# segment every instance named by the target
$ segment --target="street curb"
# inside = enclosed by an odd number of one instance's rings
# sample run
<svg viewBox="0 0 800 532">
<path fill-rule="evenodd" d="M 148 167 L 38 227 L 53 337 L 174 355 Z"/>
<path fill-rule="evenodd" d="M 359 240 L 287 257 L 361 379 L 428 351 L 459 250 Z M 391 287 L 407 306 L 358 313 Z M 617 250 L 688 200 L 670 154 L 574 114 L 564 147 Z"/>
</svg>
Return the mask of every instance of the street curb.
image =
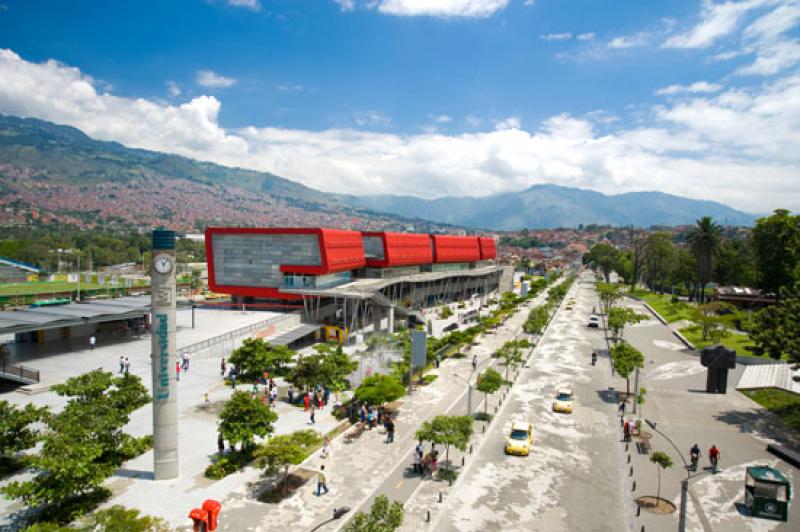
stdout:
<svg viewBox="0 0 800 532">
<path fill-rule="evenodd" d="M 661 316 L 654 308 L 647 303 L 640 300 L 646 309 L 654 315 L 662 324 L 667 326 L 675 337 L 679 340 L 689 349 L 694 351 L 698 349 L 689 341 L 678 331 L 673 328 L 666 319 Z"/>
</svg>

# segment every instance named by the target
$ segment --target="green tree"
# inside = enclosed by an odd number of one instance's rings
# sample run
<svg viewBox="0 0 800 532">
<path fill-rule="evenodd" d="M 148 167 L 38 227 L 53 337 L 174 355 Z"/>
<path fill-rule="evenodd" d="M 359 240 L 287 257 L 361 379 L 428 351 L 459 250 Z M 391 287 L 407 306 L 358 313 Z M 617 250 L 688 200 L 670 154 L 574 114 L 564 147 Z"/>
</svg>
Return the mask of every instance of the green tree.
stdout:
<svg viewBox="0 0 800 532">
<path fill-rule="evenodd" d="M 359 363 L 351 358 L 348 354 L 344 353 L 341 345 L 337 345 L 335 349 L 325 355 L 322 366 L 322 380 L 321 384 L 336 391 L 341 391 L 347 388 L 347 377 L 358 369 Z"/>
<path fill-rule="evenodd" d="M 755 287 L 757 283 L 756 262 L 752 242 L 748 239 L 726 239 L 722 242 L 714 269 L 713 279 L 721 286 Z"/>
<path fill-rule="evenodd" d="M 798 282 L 792 290 L 782 289 L 782 297 L 778 304 L 764 308 L 755 315 L 755 326 L 750 337 L 755 341 L 756 345 L 774 359 L 780 359 L 784 353 L 792 363 L 800 364 L 800 326 L 798 326 L 798 316 L 800 316 L 800 282 Z"/>
<path fill-rule="evenodd" d="M 623 297 L 623 288 L 621 285 L 608 283 L 597 283 L 595 289 L 601 302 L 603 312 L 607 314 L 612 306 L 620 299 Z"/>
<path fill-rule="evenodd" d="M 393 532 L 403 524 L 404 512 L 403 504 L 397 501 L 391 501 L 384 495 L 379 495 L 374 501 L 369 513 L 359 512 L 355 515 L 349 524 L 344 528 L 345 532 Z"/>
<path fill-rule="evenodd" d="M 657 291 L 663 294 L 670 273 L 674 268 L 676 257 L 675 250 L 670 233 L 656 232 L 648 235 L 644 247 L 644 275 L 646 283 L 651 290 Z"/>
<path fill-rule="evenodd" d="M 616 342 L 622 338 L 624 327 L 629 324 L 637 323 L 648 318 L 647 316 L 636 312 L 632 308 L 614 307 L 609 310 L 607 323 L 613 334 L 613 341 Z"/>
<path fill-rule="evenodd" d="M 527 339 L 520 340 L 511 340 L 504 343 L 493 355 L 493 356 L 502 360 L 505 367 L 505 377 L 508 381 L 508 374 L 510 369 L 516 367 L 522 363 L 524 359 L 523 353 L 523 349 L 531 346 Z"/>
<path fill-rule="evenodd" d="M 273 346 L 265 342 L 263 338 L 248 339 L 244 340 L 242 345 L 231 353 L 228 361 L 241 371 L 240 376 L 246 380 L 259 380 L 264 372 L 270 372 L 270 374 L 283 375 L 288 364 L 294 360 L 296 353 L 285 346 Z"/>
<path fill-rule="evenodd" d="M 585 254 L 583 258 L 583 263 L 591 266 L 596 269 L 601 271 L 606 281 L 610 283 L 610 275 L 619 260 L 619 256 L 620 252 L 613 246 L 602 242 L 596 244 L 590 249 L 589 253 Z"/>
<path fill-rule="evenodd" d="M 626 396 L 630 396 L 630 375 L 636 368 L 640 369 L 644 367 L 644 356 L 639 350 L 623 340 L 611 347 L 611 358 L 615 371 L 622 377 L 626 379 Z"/>
<path fill-rule="evenodd" d="M 446 450 L 446 460 L 449 469 L 449 449 L 451 445 L 463 451 L 465 450 L 473 431 L 472 425 L 473 421 L 472 416 L 436 416 L 431 420 L 424 422 L 420 428 L 416 433 L 416 438 L 420 440 L 429 441 L 445 446 Z"/>
<path fill-rule="evenodd" d="M 488 395 L 496 393 L 501 387 L 504 381 L 501 375 L 495 370 L 491 368 L 487 368 L 483 373 L 479 375 L 476 388 L 479 391 L 485 394 L 485 400 L 484 404 L 485 408 L 484 414 L 488 414 Z"/>
<path fill-rule="evenodd" d="M 671 457 L 664 452 L 660 451 L 655 451 L 651 456 L 650 461 L 657 465 L 658 479 L 657 498 L 657 506 L 660 501 L 660 475 L 662 469 L 666 469 L 672 467 L 673 463 Z"/>
<path fill-rule="evenodd" d="M 671 283 L 683 286 L 691 302 L 694 299 L 696 291 L 696 282 L 697 262 L 693 254 L 689 251 L 680 247 L 676 254 L 675 268 L 673 270 L 671 276 Z"/>
<path fill-rule="evenodd" d="M 281 483 L 285 492 L 288 487 L 285 481 L 288 476 L 290 466 L 299 464 L 318 446 L 322 439 L 318 433 L 312 430 L 305 430 L 283 435 L 278 435 L 273 437 L 266 443 L 262 445 L 255 451 L 254 456 L 258 461 L 259 467 L 266 467 L 269 473 L 276 473 L 283 467 L 283 477 Z"/>
<path fill-rule="evenodd" d="M 697 220 L 695 227 L 691 229 L 687 236 L 687 241 L 693 254 L 696 258 L 698 269 L 697 268 L 698 279 L 700 286 L 700 295 L 698 300 L 702 303 L 705 299 L 705 288 L 711 278 L 713 262 L 714 257 L 719 253 L 722 236 L 722 227 L 713 221 L 711 217 L 706 216 Z"/>
<path fill-rule="evenodd" d="M 28 403 L 23 409 L 3 399 L 0 403 L 0 472 L 3 468 L 2 463 L 11 460 L 15 453 L 31 448 L 36 444 L 40 431 L 30 426 L 46 418 L 48 412 L 47 408 L 40 408 Z"/>
<path fill-rule="evenodd" d="M 301 388 L 309 389 L 321 383 L 324 370 L 325 356 L 320 354 L 311 355 L 298 356 L 294 366 L 290 371 L 287 378 L 294 385 Z"/>
<path fill-rule="evenodd" d="M 233 446 L 240 442 L 242 448 L 251 447 L 256 436 L 263 437 L 273 432 L 273 425 L 278 417 L 276 413 L 259 399 L 244 391 L 235 391 L 219 415 L 219 431 L 225 439 Z"/>
<path fill-rule="evenodd" d="M 730 306 L 724 303 L 718 302 L 712 302 L 705 304 L 699 305 L 693 309 L 692 316 L 693 321 L 701 327 L 703 340 L 711 339 L 713 343 L 718 343 L 722 338 L 728 335 L 728 328 L 732 326 L 733 314 L 723 314 L 723 312 L 730 310 Z"/>
<path fill-rule="evenodd" d="M 790 288 L 795 280 L 800 280 L 796 278 L 800 261 L 800 215 L 792 216 L 788 210 L 778 209 L 771 216 L 758 219 L 753 232 L 753 241 L 756 258 L 758 274 L 758 286 L 768 293 L 779 295 L 781 288 Z"/>
<path fill-rule="evenodd" d="M 524 332 L 531 334 L 541 334 L 547 324 L 549 317 L 549 310 L 547 306 L 543 305 L 534 308 L 530 310 L 527 318 L 523 325 Z"/>
<path fill-rule="evenodd" d="M 361 384 L 355 391 L 355 396 L 357 400 L 373 405 L 379 405 L 396 400 L 404 395 L 405 389 L 403 385 L 396 379 L 389 375 L 377 374 L 365 378 Z"/>
<path fill-rule="evenodd" d="M 80 520 L 78 530 L 82 532 L 115 531 L 136 532 L 169 532 L 171 529 L 163 519 L 146 515 L 140 515 L 140 510 L 127 508 L 117 505 L 108 508 L 99 510 Z"/>
</svg>

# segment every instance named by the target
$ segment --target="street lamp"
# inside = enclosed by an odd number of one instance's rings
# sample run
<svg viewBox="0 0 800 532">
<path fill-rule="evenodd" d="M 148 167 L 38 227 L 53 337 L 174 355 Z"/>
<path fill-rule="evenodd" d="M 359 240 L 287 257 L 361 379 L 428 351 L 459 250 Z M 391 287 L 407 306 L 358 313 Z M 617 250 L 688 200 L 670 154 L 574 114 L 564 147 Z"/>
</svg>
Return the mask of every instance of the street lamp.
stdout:
<svg viewBox="0 0 800 532">
<path fill-rule="evenodd" d="M 684 465 L 684 467 L 687 473 L 687 477 L 681 483 L 681 496 L 679 516 L 679 532 L 685 532 L 686 526 L 686 510 L 688 491 L 688 485 L 689 481 L 692 477 L 689 465 L 686 461 L 682 453 L 676 444 L 663 432 L 657 429 L 657 423 L 648 419 L 645 419 L 646 424 L 652 429 L 666 439 L 674 448 Z M 698 513 L 702 512 L 702 508 L 698 508 Z"/>
<path fill-rule="evenodd" d="M 315 526 L 310 532 L 313 532 L 319 529 L 323 526 L 335 520 L 339 519 L 350 511 L 350 508 L 345 506 L 340 508 L 333 508 L 333 515 L 332 519 L 327 520 Z"/>
<path fill-rule="evenodd" d="M 468 387 L 467 398 L 467 415 L 472 415 L 472 378 L 477 370 L 478 367 L 488 361 L 492 360 L 491 356 L 484 359 L 478 362 L 472 370 L 468 378 L 466 379 L 455 373 L 452 373 L 452 375 L 458 378 L 466 383 Z"/>
</svg>

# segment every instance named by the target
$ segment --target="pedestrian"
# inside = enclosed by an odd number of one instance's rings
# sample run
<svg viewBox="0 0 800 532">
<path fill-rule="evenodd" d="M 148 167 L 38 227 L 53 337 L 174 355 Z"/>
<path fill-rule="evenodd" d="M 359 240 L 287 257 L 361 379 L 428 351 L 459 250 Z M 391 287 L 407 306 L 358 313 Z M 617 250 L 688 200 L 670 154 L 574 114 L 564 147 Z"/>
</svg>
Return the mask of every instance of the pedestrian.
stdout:
<svg viewBox="0 0 800 532">
<path fill-rule="evenodd" d="M 439 353 L 436 353 L 435 358 L 435 367 L 438 369 L 440 365 L 440 357 Z"/>
<path fill-rule="evenodd" d="M 325 465 L 321 465 L 318 473 L 317 494 L 318 498 L 321 494 L 321 492 L 324 488 L 326 495 L 329 491 L 326 483 L 326 477 L 324 472 L 325 468 Z"/>
<path fill-rule="evenodd" d="M 415 449 L 416 454 L 418 454 L 421 458 L 424 454 L 424 445 L 423 440 L 419 440 L 417 445 Z"/>
<path fill-rule="evenodd" d="M 130 362 L 127 356 L 125 356 L 124 361 L 124 373 L 125 375 L 129 374 L 130 366 Z"/>
<path fill-rule="evenodd" d="M 288 397 L 288 401 L 290 405 L 293 404 L 294 395 L 294 391 L 292 386 L 290 385 L 287 392 Z"/>
<path fill-rule="evenodd" d="M 323 404 L 326 405 L 327 405 L 329 400 L 330 392 L 327 388 L 324 388 L 323 391 L 323 398 L 322 396 Z"/>
<path fill-rule="evenodd" d="M 206 391 L 206 393 L 204 393 L 204 407 L 207 408 L 210 406 L 210 402 L 209 395 Z"/>
<path fill-rule="evenodd" d="M 435 473 L 437 469 L 438 465 L 438 456 L 439 452 L 435 449 L 435 445 L 433 442 L 431 445 L 431 474 Z"/>
<path fill-rule="evenodd" d="M 716 474 L 718 469 L 718 463 L 720 456 L 720 452 L 716 445 L 712 444 L 711 448 L 709 449 L 708 454 L 712 470 L 712 474 Z"/>
<path fill-rule="evenodd" d="M 624 442 L 630 442 L 631 440 L 631 429 L 630 424 L 628 420 L 626 420 L 623 427 L 624 438 Z"/>
<path fill-rule="evenodd" d="M 218 441 L 217 439 L 218 447 L 218 451 L 220 455 L 224 453 L 225 447 L 223 436 L 220 431 L 220 433 L 218 433 Z"/>
<path fill-rule="evenodd" d="M 224 357 L 221 360 L 220 368 L 221 372 L 221 376 L 225 377 L 227 367 L 226 360 Z"/>
<path fill-rule="evenodd" d="M 386 443 L 389 444 L 393 443 L 394 439 L 395 425 L 391 417 L 387 415 L 387 419 L 385 423 L 385 427 L 387 432 L 387 438 Z"/>
<path fill-rule="evenodd" d="M 330 444 L 328 436 L 325 436 L 323 442 L 322 450 L 321 454 L 321 458 L 325 459 L 328 458 L 330 451 L 329 446 Z"/>
<path fill-rule="evenodd" d="M 618 410 L 620 415 L 623 416 L 625 415 L 626 403 L 625 401 L 621 401 Z"/>
<path fill-rule="evenodd" d="M 234 367 L 230 374 L 232 387 L 235 391 L 236 388 L 237 380 L 237 374 Z"/>
<path fill-rule="evenodd" d="M 92 334 L 89 338 L 89 346 L 90 350 L 93 350 L 96 344 L 96 337 L 93 335 Z"/>
<path fill-rule="evenodd" d="M 180 376 L 181 368 L 180 364 L 177 360 L 175 365 L 176 369 L 176 381 L 178 381 L 180 380 Z"/>
<path fill-rule="evenodd" d="M 377 412 L 377 424 L 381 424 L 385 421 L 384 416 L 384 408 L 382 405 L 378 407 Z"/>
<path fill-rule="evenodd" d="M 374 411 L 371 407 L 368 411 L 366 416 L 367 420 L 367 424 L 369 429 L 372 429 L 373 425 L 374 417 L 375 416 Z"/>
<path fill-rule="evenodd" d="M 309 410 L 310 406 L 310 397 L 308 394 L 304 394 L 304 399 L 303 397 L 304 403 L 304 410 L 307 411 Z"/>
<path fill-rule="evenodd" d="M 188 372 L 190 364 L 190 354 L 186 351 L 184 351 L 182 357 L 183 359 L 184 371 Z"/>
<path fill-rule="evenodd" d="M 125 359 L 123 355 L 120 355 L 119 362 L 119 373 L 123 373 L 125 368 Z"/>
<path fill-rule="evenodd" d="M 257 396 L 259 392 L 257 383 L 254 382 L 252 386 L 251 392 L 253 396 L 254 397 L 256 397 Z"/>
<path fill-rule="evenodd" d="M 477 355 L 474 355 L 472 361 L 473 372 L 477 367 L 478 363 L 478 359 Z"/>
<path fill-rule="evenodd" d="M 324 406 L 322 390 L 318 390 L 317 393 L 317 404 L 318 408 L 322 409 Z"/>
<path fill-rule="evenodd" d="M 419 453 L 415 451 L 415 452 L 412 453 L 413 457 L 413 467 L 414 473 L 419 474 L 423 473 L 422 472 L 421 463 L 421 457 Z"/>
<path fill-rule="evenodd" d="M 312 405 L 310 412 L 310 424 L 315 424 L 315 412 L 316 408 Z"/>
<path fill-rule="evenodd" d="M 360 423 L 361 421 L 362 425 L 366 423 L 367 417 L 366 405 L 362 404 L 359 413 Z"/>
</svg>

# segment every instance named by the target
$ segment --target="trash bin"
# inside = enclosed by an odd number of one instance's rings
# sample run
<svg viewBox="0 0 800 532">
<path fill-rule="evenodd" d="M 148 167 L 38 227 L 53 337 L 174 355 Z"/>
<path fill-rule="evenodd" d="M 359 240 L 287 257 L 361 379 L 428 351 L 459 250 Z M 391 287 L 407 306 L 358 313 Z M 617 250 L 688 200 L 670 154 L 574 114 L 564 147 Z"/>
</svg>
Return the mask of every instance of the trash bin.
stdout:
<svg viewBox="0 0 800 532">
<path fill-rule="evenodd" d="M 209 530 L 208 525 L 208 512 L 203 509 L 195 508 L 189 513 L 189 517 L 193 520 L 194 525 L 193 532 L 206 532 Z"/>
<path fill-rule="evenodd" d="M 791 485 L 785 476 L 777 469 L 767 466 L 752 466 L 746 468 L 745 489 L 745 506 L 750 510 L 751 516 L 782 521 L 788 521 L 788 508 L 791 497 Z"/>
<path fill-rule="evenodd" d="M 218 515 L 221 509 L 221 505 L 218 501 L 209 499 L 203 502 L 203 510 L 207 511 L 208 517 L 208 530 L 212 531 L 216 530 L 217 526 Z"/>
</svg>

